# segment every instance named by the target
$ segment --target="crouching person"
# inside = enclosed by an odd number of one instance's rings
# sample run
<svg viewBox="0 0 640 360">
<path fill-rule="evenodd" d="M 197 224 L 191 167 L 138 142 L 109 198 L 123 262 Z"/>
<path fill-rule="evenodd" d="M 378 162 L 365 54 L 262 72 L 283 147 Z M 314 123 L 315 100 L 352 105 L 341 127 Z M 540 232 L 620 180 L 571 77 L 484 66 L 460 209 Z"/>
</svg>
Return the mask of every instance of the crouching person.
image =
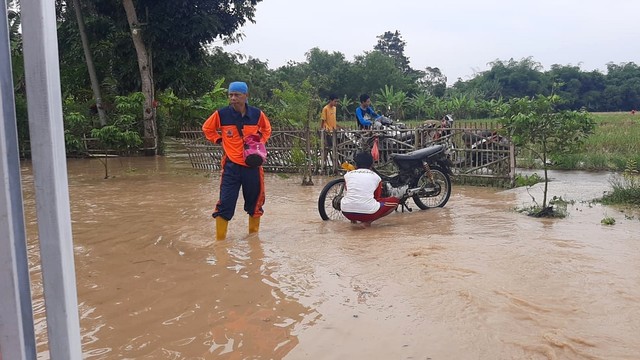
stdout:
<svg viewBox="0 0 640 360">
<path fill-rule="evenodd" d="M 353 223 L 360 222 L 369 225 L 374 221 L 389 214 L 396 209 L 399 203 L 399 198 L 393 197 L 381 198 L 382 188 L 382 181 L 379 175 L 372 171 L 373 158 L 370 152 L 361 152 L 355 155 L 356 170 L 350 171 L 344 175 L 345 183 L 345 195 L 341 200 L 341 210 L 345 217 Z"/>
</svg>

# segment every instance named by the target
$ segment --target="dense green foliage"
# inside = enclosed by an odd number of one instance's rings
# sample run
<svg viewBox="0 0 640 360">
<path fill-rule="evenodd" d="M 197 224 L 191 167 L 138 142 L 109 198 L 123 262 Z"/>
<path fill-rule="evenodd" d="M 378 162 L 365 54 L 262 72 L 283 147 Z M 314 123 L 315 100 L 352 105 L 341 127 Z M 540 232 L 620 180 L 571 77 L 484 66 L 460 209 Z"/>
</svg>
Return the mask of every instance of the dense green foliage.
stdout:
<svg viewBox="0 0 640 360">
<path fill-rule="evenodd" d="M 173 0 L 136 0 L 135 3 L 146 44 L 152 55 L 155 86 L 161 90 L 171 88 L 180 95 L 207 92 L 212 77 L 223 77 L 232 65 L 237 63 L 233 56 L 219 53 L 214 65 L 221 65 L 218 71 L 208 63 L 212 52 L 206 45 L 217 39 L 229 38 L 247 21 L 253 21 L 255 6 L 261 0 L 223 1 L 195 0 L 182 1 L 179 5 Z M 136 56 L 122 2 L 110 0 L 86 0 L 81 2 L 89 40 L 100 79 L 107 81 L 121 94 L 140 90 L 140 78 Z M 69 1 L 57 0 L 58 18 L 58 32 L 63 90 L 76 91 L 88 88 L 88 79 L 78 32 L 78 25 Z"/>
<path fill-rule="evenodd" d="M 339 120 L 351 120 L 361 93 L 370 94 L 376 110 L 401 120 L 439 118 L 448 112 L 458 119 L 495 117 L 498 109 L 513 98 L 558 95 L 565 101 L 556 105 L 558 110 L 623 111 L 640 108 L 640 68 L 635 63 L 607 64 L 607 73 L 584 72 L 577 66 L 554 65 L 547 72 L 531 58 L 493 61 L 490 69 L 467 81 L 460 80 L 447 89 L 447 77 L 436 67 L 415 70 L 403 52 L 406 45 L 399 31 L 387 31 L 379 36 L 375 47 L 349 60 L 342 53 L 313 48 L 307 52 L 305 61 L 289 63 L 277 69 L 270 69 L 266 62 L 239 54 L 226 53 L 214 42 L 241 40 L 240 27 L 248 21 L 253 21 L 257 0 L 230 1 L 184 0 L 179 5 L 169 0 L 134 0 L 145 42 L 151 55 L 159 135 L 177 136 L 183 126 L 199 126 L 212 111 L 226 103 L 225 88 L 229 81 L 242 80 L 250 85 L 250 104 L 259 106 L 277 123 L 304 124 L 309 112 L 320 111 L 322 102 L 332 93 L 340 98 Z M 117 109 L 117 98 L 140 92 L 141 80 L 130 31 L 120 0 L 81 0 L 88 38 L 102 92 L 103 104 L 111 125 L 122 124 L 123 109 Z M 69 152 L 81 152 L 83 138 L 90 137 L 93 129 L 100 128 L 76 20 L 68 0 L 56 0 L 61 78 Z M 19 12 L 10 12 L 10 32 L 18 124 L 22 149 L 28 138 Z M 140 135 L 143 120 L 139 114 L 130 113 Z M 298 98 L 311 107 L 303 111 L 295 103 Z M 131 127 L 120 127 L 120 131 L 134 131 Z"/>
<path fill-rule="evenodd" d="M 581 108 L 594 112 L 627 111 L 640 108 L 640 67 L 632 62 L 619 64 L 607 63 L 607 73 L 603 74 L 597 71 L 583 72 L 578 66 L 566 65 L 552 65 L 550 70 L 543 71 L 542 66 L 531 58 L 526 58 L 519 61 L 512 59 L 508 61 L 497 60 L 491 63 L 491 69 L 478 74 L 472 79 L 465 82 L 460 80 L 454 84 L 453 88 L 464 93 L 475 93 L 485 100 L 492 99 L 508 99 L 518 97 L 557 94 L 565 101 L 558 109 L 570 109 L 577 110 Z"/>
</svg>

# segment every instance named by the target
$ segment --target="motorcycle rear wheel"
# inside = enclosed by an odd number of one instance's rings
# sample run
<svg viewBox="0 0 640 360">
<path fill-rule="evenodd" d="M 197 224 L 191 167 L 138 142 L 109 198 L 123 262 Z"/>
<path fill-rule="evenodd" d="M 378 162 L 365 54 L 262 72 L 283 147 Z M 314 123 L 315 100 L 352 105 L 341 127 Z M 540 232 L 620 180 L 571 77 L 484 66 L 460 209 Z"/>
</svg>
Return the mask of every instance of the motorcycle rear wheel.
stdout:
<svg viewBox="0 0 640 360">
<path fill-rule="evenodd" d="M 338 179 L 335 179 L 326 184 L 320 193 L 318 200 L 318 210 L 320 215 L 323 220 L 346 220 L 340 209 L 340 201 L 344 195 L 345 189 L 345 181 L 342 177 Z"/>
<path fill-rule="evenodd" d="M 435 190 L 428 190 L 431 186 L 431 182 L 425 173 L 423 174 L 418 181 L 417 185 L 426 189 L 423 193 L 414 195 L 413 199 L 416 205 L 422 210 L 426 210 L 430 208 L 440 207 L 444 207 L 450 197 L 452 189 L 451 188 L 451 180 L 449 174 L 445 172 L 439 167 L 433 166 L 431 170 L 436 188 Z"/>
</svg>

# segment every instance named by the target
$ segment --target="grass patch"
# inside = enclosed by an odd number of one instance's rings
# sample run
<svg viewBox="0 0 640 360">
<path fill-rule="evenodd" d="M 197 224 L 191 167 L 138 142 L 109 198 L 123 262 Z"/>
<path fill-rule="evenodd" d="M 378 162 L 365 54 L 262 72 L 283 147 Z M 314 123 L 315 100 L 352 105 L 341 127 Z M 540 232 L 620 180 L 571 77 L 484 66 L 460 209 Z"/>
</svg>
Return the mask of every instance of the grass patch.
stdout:
<svg viewBox="0 0 640 360">
<path fill-rule="evenodd" d="M 610 181 L 612 190 L 606 193 L 600 200 L 603 204 L 626 204 L 640 206 L 640 176 L 637 171 L 635 172 L 631 171 L 627 171 L 620 175 L 614 176 Z"/>
<path fill-rule="evenodd" d="M 544 182 L 544 180 L 541 176 L 536 173 L 532 173 L 534 174 L 528 175 L 516 174 L 515 181 L 516 188 L 517 187 L 527 186 L 529 187 L 541 182 Z"/>
</svg>

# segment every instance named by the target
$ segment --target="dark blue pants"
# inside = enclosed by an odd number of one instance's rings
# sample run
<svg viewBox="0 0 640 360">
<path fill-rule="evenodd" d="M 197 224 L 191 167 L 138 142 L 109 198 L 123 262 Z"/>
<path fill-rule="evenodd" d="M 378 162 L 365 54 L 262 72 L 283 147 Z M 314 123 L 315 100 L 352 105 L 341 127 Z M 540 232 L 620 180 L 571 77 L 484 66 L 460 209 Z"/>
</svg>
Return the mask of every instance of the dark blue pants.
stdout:
<svg viewBox="0 0 640 360">
<path fill-rule="evenodd" d="M 219 199 L 216 205 L 215 212 L 211 215 L 214 217 L 220 216 L 227 220 L 231 220 L 234 215 L 240 189 L 241 187 L 244 200 L 244 210 L 251 216 L 258 217 L 262 215 L 263 211 L 262 207 L 265 201 L 264 180 L 264 173 L 262 167 L 251 168 L 239 165 L 230 161 L 225 157 L 222 163 L 222 170 Z"/>
</svg>

